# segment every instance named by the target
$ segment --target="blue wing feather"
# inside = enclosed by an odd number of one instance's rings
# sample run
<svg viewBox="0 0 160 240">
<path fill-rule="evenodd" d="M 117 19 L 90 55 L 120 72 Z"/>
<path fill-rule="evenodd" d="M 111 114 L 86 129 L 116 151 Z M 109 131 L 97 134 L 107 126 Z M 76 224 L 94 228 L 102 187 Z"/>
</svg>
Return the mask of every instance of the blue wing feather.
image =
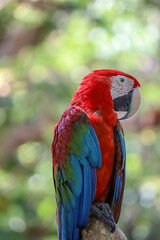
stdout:
<svg viewBox="0 0 160 240">
<path fill-rule="evenodd" d="M 76 176 L 78 180 L 79 181 L 74 182 L 76 183 L 71 182 L 72 187 L 72 191 L 76 197 L 77 196 L 79 195 L 81 191 L 82 181 L 82 173 L 80 165 L 80 163 L 81 162 L 77 161 L 77 157 L 73 154 L 71 154 L 70 157 L 71 163 L 74 170 Z"/>
<path fill-rule="evenodd" d="M 122 172 L 125 171 L 126 159 L 126 150 L 124 138 L 122 135 L 121 131 L 118 131 L 118 133 L 120 141 L 122 153 L 122 162 L 121 167 L 117 173 L 115 185 L 115 188 L 113 198 L 113 203 L 112 203 L 114 206 L 115 208 L 120 198 L 121 193 L 122 181 Z"/>
<path fill-rule="evenodd" d="M 125 169 L 126 163 L 126 150 L 125 141 L 123 136 L 121 132 L 122 131 L 118 131 L 118 132 L 120 139 L 122 149 L 123 161 L 122 169 Z"/>
<path fill-rule="evenodd" d="M 90 211 L 90 208 L 96 193 L 96 168 L 100 168 L 102 163 L 101 153 L 98 140 L 95 132 L 89 121 L 87 116 L 81 108 L 72 106 L 64 113 L 60 122 L 57 126 L 54 132 L 53 147 L 54 180 L 55 186 L 57 205 L 57 218 L 59 239 L 64 240 L 75 240 L 79 239 L 79 228 L 83 227 L 87 223 Z M 65 155 L 65 160 L 61 161 Z"/>
<path fill-rule="evenodd" d="M 114 129 L 115 149 L 115 155 L 114 168 L 113 172 L 111 185 L 109 193 L 106 200 L 110 205 L 112 210 L 115 221 L 116 222 L 118 221 L 121 209 L 123 198 L 124 189 L 125 181 L 125 177 L 126 157 L 126 150 L 125 143 L 123 135 L 123 131 L 119 121 L 118 121 L 116 126 Z"/>
</svg>

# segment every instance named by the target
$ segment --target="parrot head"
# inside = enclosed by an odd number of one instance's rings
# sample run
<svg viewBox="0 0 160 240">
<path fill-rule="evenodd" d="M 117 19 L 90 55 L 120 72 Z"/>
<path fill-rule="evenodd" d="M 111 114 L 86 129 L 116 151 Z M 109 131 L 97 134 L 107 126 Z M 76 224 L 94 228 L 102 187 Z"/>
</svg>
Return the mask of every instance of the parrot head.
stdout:
<svg viewBox="0 0 160 240">
<path fill-rule="evenodd" d="M 132 76 L 118 70 L 103 69 L 101 70 L 95 70 L 83 78 L 78 90 L 76 92 L 72 99 L 72 104 L 81 105 L 87 112 L 87 108 L 93 109 L 94 111 L 101 112 L 104 108 L 106 111 L 109 107 L 116 112 L 125 112 L 125 115 L 119 120 L 122 120 L 130 117 L 136 113 L 140 105 L 141 99 L 140 89 L 139 91 L 140 86 L 139 82 Z"/>
<path fill-rule="evenodd" d="M 129 75 L 124 73 L 119 73 L 121 72 L 117 71 L 117 75 L 111 77 L 111 95 L 113 100 L 114 106 L 114 110 L 117 111 L 123 111 L 127 113 L 119 120 L 122 120 L 130 117 L 136 113 L 140 105 L 141 100 L 141 96 L 139 88 L 140 86 L 139 82 L 133 77 Z"/>
</svg>

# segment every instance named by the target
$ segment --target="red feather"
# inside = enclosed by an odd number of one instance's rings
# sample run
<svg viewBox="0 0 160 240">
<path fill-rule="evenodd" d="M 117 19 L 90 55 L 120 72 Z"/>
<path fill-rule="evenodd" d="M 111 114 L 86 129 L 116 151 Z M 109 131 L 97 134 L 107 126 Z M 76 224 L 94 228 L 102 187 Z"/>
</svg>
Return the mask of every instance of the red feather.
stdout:
<svg viewBox="0 0 160 240">
<path fill-rule="evenodd" d="M 114 76 L 121 75 L 125 76 L 134 80 L 134 87 L 140 86 L 139 82 L 132 76 L 123 72 L 116 70 L 103 69 L 101 70 L 95 70 L 83 78 L 81 84 L 80 82 L 79 88 L 75 93 L 72 99 L 71 105 L 81 106 L 80 107 L 85 110 L 94 129 L 98 138 L 100 146 L 102 157 L 102 165 L 101 169 L 97 169 L 97 184 L 96 195 L 94 201 L 107 201 L 111 205 L 115 188 L 116 175 L 117 173 L 116 171 L 121 169 L 122 165 L 122 150 L 121 146 L 120 139 L 115 137 L 114 129 L 117 129 L 117 115 L 113 109 L 113 102 L 110 91 L 111 85 L 111 77 Z M 120 197 L 116 207 L 111 206 L 114 216 L 116 222 L 117 222 L 120 214 L 121 207 L 124 189 L 124 173 L 122 173 L 122 181 Z"/>
<path fill-rule="evenodd" d="M 122 170 L 123 160 L 122 153 L 122 149 L 121 145 L 120 138 L 116 136 L 115 131 L 116 133 L 120 130 L 117 130 L 117 115 L 113 109 L 113 101 L 111 95 L 111 77 L 114 76 L 121 75 L 125 76 L 134 80 L 134 87 L 140 86 L 139 82 L 135 78 L 130 75 L 120 71 L 116 70 L 111 70 L 104 69 L 100 70 L 96 70 L 92 72 L 83 78 L 80 84 L 78 89 L 75 93 L 72 99 L 71 106 L 75 105 L 83 109 L 89 118 L 90 122 L 94 129 L 98 139 L 101 151 L 102 159 L 102 167 L 96 171 L 97 177 L 97 182 L 96 195 L 94 201 L 100 201 L 102 202 L 107 201 L 110 205 L 116 222 L 117 222 L 120 214 L 121 207 L 124 189 L 124 182 L 125 174 Z M 120 195 L 116 203 L 116 206 L 112 207 L 112 203 L 116 182 L 116 177 L 120 170 L 122 174 L 122 183 L 120 186 Z"/>
</svg>

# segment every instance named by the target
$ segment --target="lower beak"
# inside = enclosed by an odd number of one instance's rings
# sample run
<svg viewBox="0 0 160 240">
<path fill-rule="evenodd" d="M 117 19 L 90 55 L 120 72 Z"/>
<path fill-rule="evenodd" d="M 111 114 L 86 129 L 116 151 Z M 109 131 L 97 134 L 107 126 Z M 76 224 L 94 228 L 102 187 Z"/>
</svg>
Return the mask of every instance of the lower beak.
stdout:
<svg viewBox="0 0 160 240">
<path fill-rule="evenodd" d="M 141 96 L 140 92 L 139 87 L 136 87 L 127 94 L 117 98 L 113 100 L 114 104 L 114 110 L 117 111 L 126 111 L 127 113 L 121 118 L 118 120 L 123 120 L 130 117 L 136 113 L 140 105 L 141 100 Z"/>
</svg>

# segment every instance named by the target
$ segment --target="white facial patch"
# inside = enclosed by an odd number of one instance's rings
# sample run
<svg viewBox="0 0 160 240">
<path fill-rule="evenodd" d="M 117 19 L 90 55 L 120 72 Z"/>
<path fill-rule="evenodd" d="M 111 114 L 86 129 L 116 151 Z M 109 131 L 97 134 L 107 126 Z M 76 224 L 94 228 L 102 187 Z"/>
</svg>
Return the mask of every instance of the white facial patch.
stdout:
<svg viewBox="0 0 160 240">
<path fill-rule="evenodd" d="M 111 77 L 112 84 L 111 87 L 111 92 L 112 98 L 113 100 L 118 97 L 122 96 L 126 94 L 131 90 L 133 89 L 134 84 L 134 80 L 125 76 L 121 75 L 117 75 L 119 76 L 115 76 Z"/>
</svg>

